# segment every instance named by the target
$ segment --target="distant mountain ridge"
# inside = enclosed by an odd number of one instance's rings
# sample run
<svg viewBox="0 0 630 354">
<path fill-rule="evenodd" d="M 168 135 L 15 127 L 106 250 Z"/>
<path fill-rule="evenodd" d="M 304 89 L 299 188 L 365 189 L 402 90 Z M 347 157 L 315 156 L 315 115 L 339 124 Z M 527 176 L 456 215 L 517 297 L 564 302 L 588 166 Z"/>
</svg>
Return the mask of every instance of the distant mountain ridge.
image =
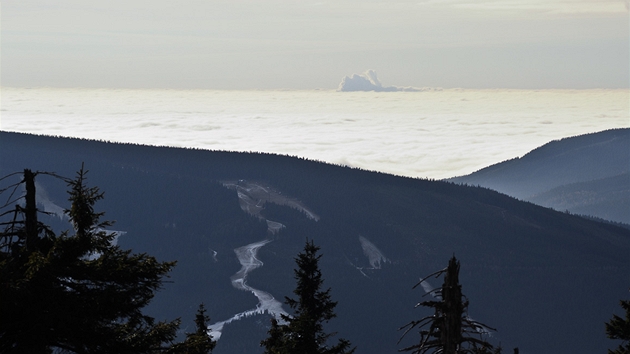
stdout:
<svg viewBox="0 0 630 354">
<path fill-rule="evenodd" d="M 461 186 L 453 183 L 399 177 L 285 156 L 143 146 L 0 132 L 0 177 L 27 168 L 71 177 L 83 162 L 89 171 L 87 184 L 101 187 L 106 197 L 95 209 L 106 212 L 104 219 L 117 221 L 113 228 L 126 233 L 117 240 L 122 247 L 179 262 L 164 289 L 158 293 L 148 311 L 157 318 L 172 319 L 181 316 L 184 323 L 191 323 L 196 306 L 203 301 L 214 324 L 224 322 L 215 354 L 234 353 L 262 353 L 258 343 L 266 334 L 270 317 L 267 311 L 257 311 L 261 302 L 276 306 L 265 294 L 280 300 L 292 293 L 294 259 L 308 237 L 322 248 L 321 269 L 334 301 L 338 301 L 337 316 L 327 327 L 358 346 L 357 353 L 376 354 L 397 352 L 399 335 L 398 327 L 429 314 L 413 307 L 425 298 L 423 289 L 410 289 L 422 277 L 444 267 L 454 253 L 461 262 L 460 280 L 470 303 L 470 316 L 500 330 L 490 339 L 507 350 L 518 346 L 521 353 L 602 352 L 611 345 L 604 335 L 603 325 L 617 309 L 619 299 L 625 297 L 630 283 L 630 231 L 517 200 L 485 188 Z M 66 207 L 65 185 L 55 178 L 37 177 L 39 190 L 47 193 L 47 205 Z M 242 254 L 249 251 L 256 252 L 250 263 L 260 266 L 247 272 L 247 289 L 260 289 L 259 296 L 232 285 L 244 277 Z M 55 216 L 41 220 L 61 230 L 68 225 L 66 219 Z M 429 279 L 431 286 L 439 286 L 439 280 Z"/>
<path fill-rule="evenodd" d="M 590 215 L 617 222 L 630 223 L 630 128 L 610 130 L 552 141 L 532 151 L 520 158 L 511 159 L 482 169 L 469 175 L 447 179 L 452 182 L 487 187 L 520 199 L 563 211 L 567 210 L 574 213 Z"/>
</svg>

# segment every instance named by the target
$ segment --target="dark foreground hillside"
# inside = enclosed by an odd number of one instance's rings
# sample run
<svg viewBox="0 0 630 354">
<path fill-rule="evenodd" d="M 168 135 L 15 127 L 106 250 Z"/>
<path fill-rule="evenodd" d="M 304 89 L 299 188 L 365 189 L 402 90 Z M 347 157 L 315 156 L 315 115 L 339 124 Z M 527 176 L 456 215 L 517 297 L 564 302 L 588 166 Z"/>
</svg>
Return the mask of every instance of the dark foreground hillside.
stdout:
<svg viewBox="0 0 630 354">
<path fill-rule="evenodd" d="M 490 166 L 469 175 L 448 179 L 453 182 L 490 188 L 517 198 L 562 211 L 568 210 L 573 213 L 587 215 L 623 223 L 630 224 L 630 128 L 615 129 L 572 137 L 550 142 L 532 151 L 520 158 L 513 159 Z"/>
<path fill-rule="evenodd" d="M 233 250 L 255 242 L 271 240 L 258 250 L 258 258 L 265 264 L 248 275 L 247 284 L 281 299 L 293 291 L 293 257 L 301 250 L 307 237 L 323 248 L 322 272 L 336 302 L 338 318 L 332 321 L 329 328 L 358 346 L 357 353 L 396 353 L 400 326 L 430 313 L 413 305 L 426 298 L 422 289 L 411 290 L 419 278 L 444 267 L 454 253 L 462 264 L 460 279 L 470 302 L 470 316 L 500 330 L 489 340 L 508 349 L 519 347 L 521 353 L 596 353 L 615 345 L 605 338 L 604 324 L 618 308 L 619 299 L 626 298 L 630 280 L 630 231 L 522 202 L 490 190 L 447 183 L 398 177 L 277 155 L 219 152 L 138 146 L 0 132 L 0 176 L 27 168 L 70 176 L 84 163 L 90 171 L 88 182 L 105 190 L 105 199 L 96 206 L 117 223 L 111 228 L 127 232 L 117 242 L 137 252 L 147 252 L 163 260 L 179 260 L 170 280 L 156 298 L 148 311 L 160 318 L 183 317 L 184 323 L 189 323 L 198 303 L 204 302 L 213 321 L 225 321 L 239 313 L 256 308 L 258 300 L 251 293 L 233 288 L 230 279 L 241 267 Z M 226 324 L 214 353 L 257 353 L 271 316 L 256 314 Z M 65 186 L 54 178 L 41 176 L 37 179 L 41 199 L 66 208 Z M 266 221 L 242 211 L 244 204 L 260 215 L 286 226 L 276 233 L 269 233 Z M 47 221 L 59 228 L 68 226 L 53 216 Z M 433 286 L 441 285 L 434 279 L 430 280 Z"/>
</svg>

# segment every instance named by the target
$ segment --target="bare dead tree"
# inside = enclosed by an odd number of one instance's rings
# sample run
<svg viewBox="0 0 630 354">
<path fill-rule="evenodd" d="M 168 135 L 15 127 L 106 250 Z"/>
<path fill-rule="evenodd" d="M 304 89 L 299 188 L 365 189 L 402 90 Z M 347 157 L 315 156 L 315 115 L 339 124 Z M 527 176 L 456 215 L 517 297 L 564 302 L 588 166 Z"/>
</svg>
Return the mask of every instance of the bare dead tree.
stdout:
<svg viewBox="0 0 630 354">
<path fill-rule="evenodd" d="M 415 288 L 429 278 L 444 275 L 444 282 L 441 288 L 437 288 L 429 292 L 440 301 L 425 301 L 418 303 L 415 307 L 424 306 L 434 309 L 434 314 L 408 323 L 398 330 L 405 330 L 399 342 L 414 328 L 419 328 L 420 339 L 419 343 L 401 349 L 398 351 L 409 351 L 415 354 L 435 353 L 444 354 L 460 354 L 489 352 L 494 347 L 482 338 L 483 334 L 493 329 L 468 317 L 467 310 L 469 302 L 463 294 L 459 282 L 460 262 L 453 256 L 449 262 L 448 267 L 431 274 L 418 282 L 413 288 Z"/>
<path fill-rule="evenodd" d="M 24 176 L 21 181 L 0 190 L 0 194 L 10 191 L 7 201 L 0 209 L 4 208 L 13 203 L 23 200 L 23 204 L 17 204 L 10 210 L 0 213 L 0 217 L 8 217 L 8 221 L 0 221 L 0 227 L 4 227 L 4 231 L 0 231 L 0 252 L 10 253 L 13 248 L 25 246 L 28 251 L 34 251 L 41 234 L 51 236 L 52 232 L 48 226 L 38 221 L 38 213 L 47 213 L 37 209 L 35 178 L 41 172 L 32 172 L 29 168 L 20 173 Z M 15 197 L 18 189 L 22 184 L 25 191 L 23 195 Z M 51 175 L 55 177 L 64 179 L 52 173 L 43 172 L 43 174 Z M 1 178 L 4 179 L 19 173 L 14 173 Z"/>
</svg>

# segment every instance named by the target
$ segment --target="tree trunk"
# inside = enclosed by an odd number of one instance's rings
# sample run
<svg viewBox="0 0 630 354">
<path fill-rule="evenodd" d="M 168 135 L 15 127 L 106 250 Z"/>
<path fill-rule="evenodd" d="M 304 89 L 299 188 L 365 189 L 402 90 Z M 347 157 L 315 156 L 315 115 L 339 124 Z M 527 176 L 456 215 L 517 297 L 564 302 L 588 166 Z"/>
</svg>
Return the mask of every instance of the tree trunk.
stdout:
<svg viewBox="0 0 630 354">
<path fill-rule="evenodd" d="M 26 247 L 29 252 L 34 251 L 37 243 L 38 235 L 38 227 L 36 201 L 36 192 L 34 179 L 35 175 L 30 169 L 24 169 L 24 180 L 26 189 L 25 208 L 25 220 L 26 242 Z"/>
<path fill-rule="evenodd" d="M 449 262 L 443 285 L 442 294 L 445 308 L 444 311 L 445 321 L 442 333 L 442 337 L 444 345 L 444 354 L 457 354 L 459 350 L 459 346 L 462 341 L 461 325 L 461 321 L 463 313 L 463 309 L 461 287 L 458 280 L 459 264 L 454 257 Z"/>
</svg>

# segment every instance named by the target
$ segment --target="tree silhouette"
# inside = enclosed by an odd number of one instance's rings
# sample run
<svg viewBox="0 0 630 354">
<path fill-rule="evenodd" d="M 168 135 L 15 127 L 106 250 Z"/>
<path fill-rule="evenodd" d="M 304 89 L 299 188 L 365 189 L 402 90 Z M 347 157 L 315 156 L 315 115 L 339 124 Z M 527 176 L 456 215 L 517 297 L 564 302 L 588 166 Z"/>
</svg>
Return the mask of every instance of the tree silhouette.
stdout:
<svg viewBox="0 0 630 354">
<path fill-rule="evenodd" d="M 112 223 L 99 221 L 103 214 L 94 211 L 94 204 L 104 196 L 97 188 L 86 186 L 86 172 L 82 168 L 74 179 L 63 179 L 68 183 L 71 208 L 65 211 L 73 227 L 72 233 L 66 232 L 56 235 L 50 228 L 38 221 L 35 194 L 35 172 L 24 170 L 22 181 L 14 185 L 9 201 L 20 185 L 25 184 L 24 207 L 18 203 L 14 209 L 0 215 L 10 217 L 9 221 L 0 223 L 5 229 L 0 235 L 0 328 L 0 353 L 50 353 L 55 352 L 92 353 L 110 353 L 187 352 L 187 345 L 173 346 L 180 320 L 158 322 L 141 312 L 150 301 L 175 262 L 160 262 L 146 254 L 134 254 L 113 244 L 116 235 L 103 230 Z M 18 201 L 21 197 L 6 204 Z"/>
<path fill-rule="evenodd" d="M 321 290 L 323 283 L 322 275 L 318 265 L 321 255 L 316 254 L 320 248 L 307 240 L 303 252 L 298 254 L 295 260 L 298 267 L 294 271 L 297 286 L 293 292 L 297 296 L 296 300 L 285 296 L 285 302 L 294 312 L 294 316 L 281 315 L 281 322 L 273 318 L 269 332 L 269 337 L 261 342 L 261 346 L 265 347 L 265 354 L 290 354 L 294 353 L 309 354 L 325 353 L 330 354 L 337 354 L 354 353 L 354 348 L 350 349 L 351 344 L 348 340 L 340 339 L 336 345 L 328 346 L 325 342 L 336 333 L 325 333 L 322 325 L 335 317 L 334 309 L 338 303 L 331 300 L 330 289 Z"/>
<path fill-rule="evenodd" d="M 415 354 L 434 353 L 452 354 L 475 353 L 494 353 L 492 345 L 484 340 L 473 337 L 472 334 L 480 336 L 490 328 L 469 318 L 467 314 L 468 301 L 462 294 L 459 277 L 460 262 L 453 256 L 449 262 L 448 267 L 434 273 L 420 280 L 414 287 L 422 284 L 428 277 L 444 275 L 444 282 L 441 288 L 437 288 L 430 292 L 440 301 L 424 301 L 416 305 L 429 307 L 434 309 L 434 314 L 416 321 L 412 321 L 398 330 L 406 329 L 401 338 L 414 328 L 420 328 L 420 343 L 400 349 L 399 351 L 410 351 Z M 428 330 L 424 328 L 428 325 Z"/>
<path fill-rule="evenodd" d="M 625 310 L 625 318 L 615 315 L 614 314 L 612 319 L 605 325 L 608 338 L 613 339 L 619 339 L 624 341 L 614 350 L 609 350 L 608 354 L 630 354 L 630 300 L 621 300 L 620 303 L 621 307 Z"/>
<path fill-rule="evenodd" d="M 208 323 L 210 319 L 206 314 L 206 310 L 203 304 L 200 304 L 199 308 L 195 317 L 196 331 L 191 333 L 187 333 L 184 341 L 173 346 L 172 351 L 176 353 L 195 354 L 205 354 L 210 353 L 216 345 L 216 343 L 208 333 Z"/>
</svg>

